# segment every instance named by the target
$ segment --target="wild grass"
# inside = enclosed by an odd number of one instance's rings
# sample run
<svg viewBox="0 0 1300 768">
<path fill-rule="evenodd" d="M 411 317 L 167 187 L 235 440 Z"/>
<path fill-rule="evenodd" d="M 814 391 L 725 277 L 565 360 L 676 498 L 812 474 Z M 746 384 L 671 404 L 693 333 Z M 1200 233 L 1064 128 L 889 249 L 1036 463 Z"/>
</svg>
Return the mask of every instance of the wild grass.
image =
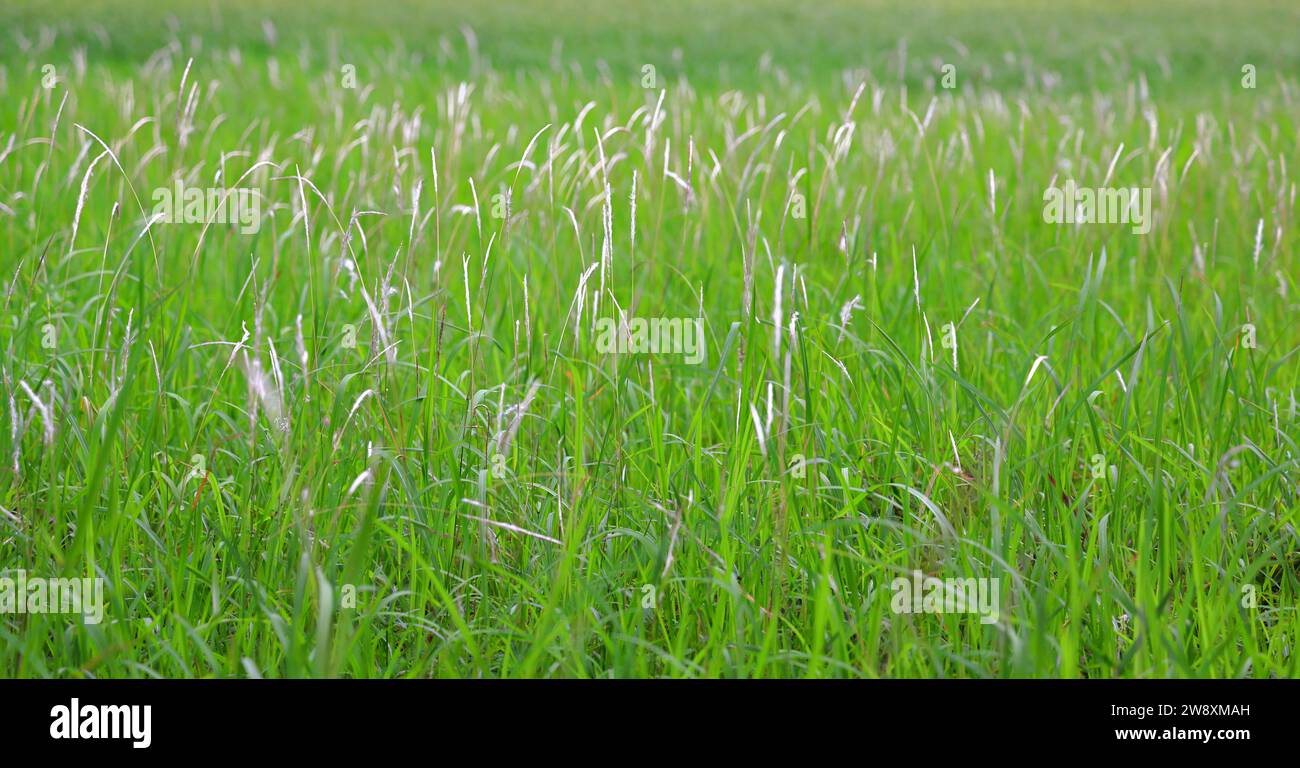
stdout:
<svg viewBox="0 0 1300 768">
<path fill-rule="evenodd" d="M 789 9 L 672 3 L 573 11 L 374 4 L 368 12 L 186 5 L 160 19 L 147 5 L 10 8 L 0 55 L 0 385 L 0 571 L 104 578 L 108 606 L 99 626 L 58 614 L 0 614 L 0 675 L 36 677 L 253 676 L 858 677 L 1294 677 L 1300 586 L 1297 507 L 1296 143 L 1300 103 L 1294 9 L 1145 3 L 1096 6 L 1008 3 L 982 14 L 950 4 Z M 1072 178 L 1082 185 L 1151 187 L 1155 226 L 1143 237 L 1120 225 L 1050 225 L 1042 216 L 1043 190 Z M 1000 579 L 1000 617 L 892 613 L 890 581 L 911 573 Z M 181 180 L 188 186 L 253 188 L 262 198 L 260 229 L 152 221 L 152 194 Z M 701 318 L 708 352 L 699 366 L 671 354 L 602 354 L 595 345 L 597 318 Z M 1245 64 L 1257 67 L 1257 87 L 1242 88 Z"/>
</svg>

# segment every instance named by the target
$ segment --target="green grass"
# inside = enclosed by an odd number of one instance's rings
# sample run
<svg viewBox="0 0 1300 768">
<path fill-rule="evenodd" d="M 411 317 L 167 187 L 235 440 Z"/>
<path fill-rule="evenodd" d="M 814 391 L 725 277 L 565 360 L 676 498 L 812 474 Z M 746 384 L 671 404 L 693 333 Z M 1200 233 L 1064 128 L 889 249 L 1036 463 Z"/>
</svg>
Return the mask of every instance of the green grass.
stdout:
<svg viewBox="0 0 1300 768">
<path fill-rule="evenodd" d="M 1291 677 L 1297 675 L 1297 349 L 1296 161 L 1300 50 L 1294 6 L 1148 2 L 784 6 L 620 1 L 587 11 L 573 4 L 465 5 L 374 2 L 364 8 L 182 3 L 168 18 L 149 4 L 43 3 L 0 9 L 0 384 L 0 571 L 104 578 L 107 618 L 96 626 L 62 614 L 0 614 L 0 675 L 41 677 L 236 676 L 875 677 Z M 1043 190 L 1070 177 L 1085 186 L 1152 187 L 1155 223 L 1144 237 L 1123 226 L 1046 224 Z M 264 198 L 260 229 L 147 222 L 156 188 L 229 184 L 243 176 Z M 1000 617 L 892 613 L 890 581 L 917 569 L 933 576 L 1000 579 Z M 627 315 L 703 318 L 707 358 L 598 351 L 594 319 Z M 955 65 L 956 88 L 941 88 L 942 65 Z M 1257 88 L 1242 88 L 1243 65 L 1256 66 Z M 956 323 L 956 351 L 942 344 L 945 323 Z M 343 66 L 355 66 L 357 89 L 342 88 Z"/>
</svg>

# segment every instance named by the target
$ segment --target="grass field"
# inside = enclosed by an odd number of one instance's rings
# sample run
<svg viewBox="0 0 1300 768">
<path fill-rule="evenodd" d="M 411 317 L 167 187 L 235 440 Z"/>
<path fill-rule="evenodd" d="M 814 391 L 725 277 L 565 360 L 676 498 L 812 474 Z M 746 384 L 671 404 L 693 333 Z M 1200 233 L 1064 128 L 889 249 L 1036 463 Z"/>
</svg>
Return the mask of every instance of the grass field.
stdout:
<svg viewBox="0 0 1300 768">
<path fill-rule="evenodd" d="M 1300 127 L 1300 9 L 1285 3 L 1122 2 L 718 3 L 325 3 L 110 3 L 53 1 L 0 8 L 0 576 L 103 579 L 103 619 L 12 608 L 0 614 L 0 675 L 27 677 L 1296 677 L 1300 570 L 1297 524 L 1300 263 L 1294 158 Z M 1149 232 L 1123 223 L 1050 223 L 1044 194 L 1066 183 L 1149 193 Z M 896 584 L 916 573 L 991 587 L 995 610 L 899 610 Z M 619 318 L 675 321 L 679 336 L 611 346 L 604 331 Z M 221 190 L 221 207 L 183 190 Z M 180 185 L 171 216 L 157 208 Z"/>
</svg>

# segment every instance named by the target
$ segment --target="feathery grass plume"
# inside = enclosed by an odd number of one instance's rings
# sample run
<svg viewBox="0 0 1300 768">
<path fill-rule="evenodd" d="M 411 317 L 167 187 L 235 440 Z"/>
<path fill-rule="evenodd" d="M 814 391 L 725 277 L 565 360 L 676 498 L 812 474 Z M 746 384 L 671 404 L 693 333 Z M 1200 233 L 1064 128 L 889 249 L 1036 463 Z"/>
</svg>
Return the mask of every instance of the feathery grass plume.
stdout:
<svg viewBox="0 0 1300 768">
<path fill-rule="evenodd" d="M 43 428 L 42 433 L 43 442 L 47 447 L 53 445 L 54 435 L 54 423 L 52 411 L 53 401 L 47 406 L 25 381 L 20 380 L 19 385 L 23 390 L 40 416 Z"/>
<path fill-rule="evenodd" d="M 22 474 L 21 462 L 22 455 L 20 437 L 23 431 L 22 423 L 20 414 L 16 407 L 12 386 L 8 371 L 6 369 L 4 377 L 7 393 L 7 399 L 10 422 L 11 460 L 12 468 L 16 478 Z"/>
<path fill-rule="evenodd" d="M 69 239 L 69 256 L 75 246 L 75 241 L 86 199 L 90 177 L 95 167 L 101 159 L 109 153 L 107 149 L 92 160 L 83 177 L 80 188 L 72 224 L 71 235 Z"/>
</svg>

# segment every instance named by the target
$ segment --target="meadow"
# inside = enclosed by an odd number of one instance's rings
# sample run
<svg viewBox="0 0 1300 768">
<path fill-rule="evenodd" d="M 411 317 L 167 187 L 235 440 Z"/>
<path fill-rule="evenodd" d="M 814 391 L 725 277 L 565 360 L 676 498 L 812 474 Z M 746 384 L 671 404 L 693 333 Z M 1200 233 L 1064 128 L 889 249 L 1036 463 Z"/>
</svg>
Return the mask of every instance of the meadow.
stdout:
<svg viewBox="0 0 1300 768">
<path fill-rule="evenodd" d="M 1300 130 L 1300 9 L 1284 3 L 1134 2 L 760 2 L 448 3 L 150 3 L 53 0 L 0 7 L 0 575 L 101 580 L 103 618 L 0 608 L 0 675 L 8 677 L 1295 677 L 1300 586 L 1296 181 L 1289 176 Z M 1066 184 L 1147 194 L 1146 231 L 1125 222 L 1050 221 L 1044 196 Z M 977 611 L 961 599 L 923 600 L 932 578 L 984 590 Z"/>
</svg>

